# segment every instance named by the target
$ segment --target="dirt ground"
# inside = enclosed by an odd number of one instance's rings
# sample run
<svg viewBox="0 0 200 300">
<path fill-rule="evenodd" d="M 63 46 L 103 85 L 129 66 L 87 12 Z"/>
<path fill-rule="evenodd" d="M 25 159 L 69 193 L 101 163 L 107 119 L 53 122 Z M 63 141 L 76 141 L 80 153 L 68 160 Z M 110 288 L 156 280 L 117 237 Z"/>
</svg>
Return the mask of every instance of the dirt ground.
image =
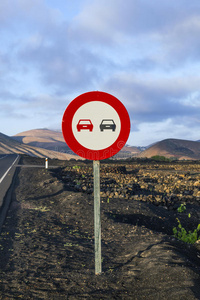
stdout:
<svg viewBox="0 0 200 300">
<path fill-rule="evenodd" d="M 92 181 L 92 165 L 80 162 L 81 169 L 86 171 L 80 175 L 79 163 L 73 161 L 65 162 L 65 168 L 60 161 L 50 162 L 61 167 L 47 170 L 43 168 L 19 167 L 10 209 L 0 237 L 0 299 L 56 299 L 146 299 L 150 300 L 163 299 L 183 300 L 200 299 L 200 252 L 198 247 L 184 243 L 173 237 L 172 227 L 177 226 L 177 216 L 181 219 L 185 227 L 189 228 L 198 224 L 200 213 L 200 205 L 196 202 L 187 203 L 187 211 L 194 215 L 189 220 L 185 212 L 181 214 L 174 209 L 169 209 L 165 206 L 140 200 L 136 197 L 106 197 L 104 193 L 101 199 L 102 253 L 102 275 L 95 275 L 94 268 L 94 228 L 92 183 L 86 186 L 86 181 Z M 101 179 L 104 188 L 110 184 L 114 175 L 104 172 Z M 38 160 L 23 158 L 22 164 L 42 163 Z M 133 172 L 128 175 L 123 175 L 131 178 L 135 176 Z"/>
</svg>

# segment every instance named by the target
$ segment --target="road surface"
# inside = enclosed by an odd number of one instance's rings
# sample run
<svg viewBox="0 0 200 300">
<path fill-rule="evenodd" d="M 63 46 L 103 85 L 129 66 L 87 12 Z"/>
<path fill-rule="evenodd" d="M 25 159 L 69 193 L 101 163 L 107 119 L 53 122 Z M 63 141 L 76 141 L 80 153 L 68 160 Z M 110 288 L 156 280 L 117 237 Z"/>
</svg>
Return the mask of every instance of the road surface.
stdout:
<svg viewBox="0 0 200 300">
<path fill-rule="evenodd" d="M 9 187 L 10 187 L 15 173 L 16 165 L 19 159 L 19 155 L 15 154 L 10 154 L 12 155 L 0 155 L 0 232 L 3 223 L 6 216 L 7 210 L 9 207 L 10 202 L 11 198 L 11 192 L 9 196 Z"/>
</svg>

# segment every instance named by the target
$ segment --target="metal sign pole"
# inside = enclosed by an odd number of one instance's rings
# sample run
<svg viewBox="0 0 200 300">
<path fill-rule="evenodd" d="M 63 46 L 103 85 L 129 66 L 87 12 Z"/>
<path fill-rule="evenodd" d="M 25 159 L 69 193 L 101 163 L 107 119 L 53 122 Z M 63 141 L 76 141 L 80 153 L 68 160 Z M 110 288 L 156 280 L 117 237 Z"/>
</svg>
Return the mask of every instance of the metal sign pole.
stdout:
<svg viewBox="0 0 200 300">
<path fill-rule="evenodd" d="M 94 184 L 94 226 L 95 246 L 95 273 L 96 275 L 101 273 L 102 272 L 101 253 L 101 227 L 100 208 L 100 162 L 98 161 L 93 160 L 93 164 Z"/>
</svg>

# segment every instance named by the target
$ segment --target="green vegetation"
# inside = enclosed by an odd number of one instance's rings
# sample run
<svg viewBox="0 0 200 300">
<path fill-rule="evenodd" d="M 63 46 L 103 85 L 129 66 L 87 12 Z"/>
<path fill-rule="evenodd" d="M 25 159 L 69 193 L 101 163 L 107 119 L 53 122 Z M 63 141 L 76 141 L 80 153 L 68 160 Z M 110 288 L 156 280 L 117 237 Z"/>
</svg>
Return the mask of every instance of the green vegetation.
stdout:
<svg viewBox="0 0 200 300">
<path fill-rule="evenodd" d="M 192 232 L 193 231 L 188 231 L 184 228 L 183 228 L 179 219 L 177 217 L 178 225 L 178 226 L 173 228 L 173 232 L 175 237 L 184 242 L 190 244 L 194 244 L 200 237 L 200 235 L 198 238 L 198 233 L 200 230 L 200 224 L 198 224 L 197 228 Z M 186 210 L 186 206 L 183 204 L 181 204 L 179 208 L 176 210 L 180 213 L 184 212 Z M 188 215 L 188 218 L 192 217 L 191 216 L 190 212 Z"/>
<path fill-rule="evenodd" d="M 177 211 L 180 213 L 184 212 L 186 209 L 186 208 L 185 204 L 181 204 L 180 207 L 178 207 Z"/>
<path fill-rule="evenodd" d="M 78 244 L 68 243 L 68 242 L 63 245 L 66 247 L 78 247 L 80 245 Z"/>
<path fill-rule="evenodd" d="M 72 169 L 77 169 L 75 170 L 82 168 L 80 166 L 76 165 L 72 167 L 74 168 Z"/>
<path fill-rule="evenodd" d="M 164 156 L 154 155 L 156 156 L 152 156 L 151 159 L 155 161 L 162 162 L 171 162 L 171 159 Z"/>
</svg>

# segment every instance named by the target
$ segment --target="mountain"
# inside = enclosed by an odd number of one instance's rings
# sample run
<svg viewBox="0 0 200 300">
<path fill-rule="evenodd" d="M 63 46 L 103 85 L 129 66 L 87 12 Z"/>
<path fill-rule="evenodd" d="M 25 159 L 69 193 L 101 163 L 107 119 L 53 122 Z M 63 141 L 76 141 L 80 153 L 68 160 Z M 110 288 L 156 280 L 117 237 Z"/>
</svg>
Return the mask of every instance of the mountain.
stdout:
<svg viewBox="0 0 200 300">
<path fill-rule="evenodd" d="M 42 148 L 49 150 L 57 151 L 72 154 L 74 154 L 71 150 L 67 145 L 64 140 L 62 133 L 58 131 L 56 131 L 45 129 L 36 129 L 32 130 L 26 131 L 19 133 L 12 137 L 19 142 L 21 142 L 30 146 L 32 146 Z"/>
<path fill-rule="evenodd" d="M 56 158 L 61 159 L 80 158 L 73 153 L 69 148 L 65 142 L 63 136 L 61 132 L 47 129 L 36 129 L 32 130 L 26 131 L 17 134 L 14 136 L 12 138 L 0 133 L 0 153 L 25 153 L 34 156 Z M 117 158 L 140 157 L 145 157 L 149 158 L 156 155 L 163 156 L 170 158 L 175 158 L 181 160 L 185 159 L 190 160 L 196 160 L 200 159 L 200 141 L 193 141 L 177 139 L 166 139 L 159 142 L 153 144 L 146 148 L 136 147 L 125 145 L 119 153 L 114 156 Z"/>
<path fill-rule="evenodd" d="M 55 131 L 47 129 L 35 129 L 16 134 L 16 135 L 12 137 L 19 142 L 25 143 L 26 144 L 30 146 L 38 147 L 46 149 L 51 150 L 68 153 L 70 154 L 74 154 L 70 148 L 67 145 L 64 140 L 62 133 L 58 131 Z M 137 147 L 127 146 L 127 145 L 122 148 L 122 150 L 117 154 L 117 158 L 123 158 L 130 157 L 137 154 L 141 152 L 141 150 Z"/>
<path fill-rule="evenodd" d="M 140 147 L 132 146 L 125 145 L 122 149 L 121 151 L 124 151 L 129 152 L 133 154 L 137 154 L 141 152 Z"/>
<path fill-rule="evenodd" d="M 175 158 L 180 160 L 187 159 L 197 160 L 200 159 L 200 142 L 191 141 L 187 140 L 173 139 L 165 139 L 153 145 L 138 155 L 137 157 L 145 157 L 149 158 L 156 155 L 163 156 L 170 158 Z"/>
<path fill-rule="evenodd" d="M 32 156 L 38 157 L 42 157 L 55 158 L 63 160 L 68 160 L 72 158 L 79 159 L 80 157 L 73 155 L 56 151 L 48 150 L 37 147 L 30 146 L 19 142 L 11 137 L 8 136 L 1 133 L 0 134 L 0 154 L 13 154 L 11 153 L 26 154 Z"/>
<path fill-rule="evenodd" d="M 139 148 L 139 147 L 125 145 L 114 157 L 114 158 L 119 159 L 123 159 L 135 156 L 136 156 L 142 151 Z"/>
</svg>

